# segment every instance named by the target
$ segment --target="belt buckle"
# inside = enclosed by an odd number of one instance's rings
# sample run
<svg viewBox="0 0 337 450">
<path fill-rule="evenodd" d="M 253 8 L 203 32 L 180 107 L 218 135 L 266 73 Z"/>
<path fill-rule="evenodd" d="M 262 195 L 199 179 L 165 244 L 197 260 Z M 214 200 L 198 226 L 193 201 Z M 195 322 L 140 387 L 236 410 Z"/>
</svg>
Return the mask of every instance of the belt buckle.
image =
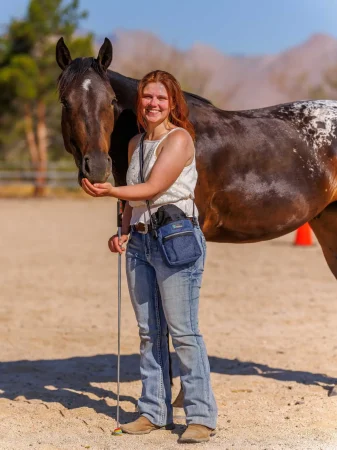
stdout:
<svg viewBox="0 0 337 450">
<path fill-rule="evenodd" d="M 142 224 L 144 225 L 144 231 L 139 230 L 137 231 L 141 234 L 147 234 L 148 232 L 149 227 L 147 223 Z"/>
</svg>

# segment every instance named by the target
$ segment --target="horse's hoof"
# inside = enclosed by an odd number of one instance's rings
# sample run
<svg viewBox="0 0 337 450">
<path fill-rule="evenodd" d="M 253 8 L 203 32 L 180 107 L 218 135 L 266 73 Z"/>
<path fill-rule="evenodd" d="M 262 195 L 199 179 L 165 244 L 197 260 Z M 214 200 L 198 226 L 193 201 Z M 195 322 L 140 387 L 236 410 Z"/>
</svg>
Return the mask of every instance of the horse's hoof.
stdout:
<svg viewBox="0 0 337 450">
<path fill-rule="evenodd" d="M 183 408 L 184 394 L 182 388 L 181 388 L 179 393 L 175 400 L 172 404 L 173 407 L 176 408 Z"/>
<path fill-rule="evenodd" d="M 328 396 L 330 397 L 337 396 L 337 386 L 334 386 L 329 392 Z"/>
</svg>

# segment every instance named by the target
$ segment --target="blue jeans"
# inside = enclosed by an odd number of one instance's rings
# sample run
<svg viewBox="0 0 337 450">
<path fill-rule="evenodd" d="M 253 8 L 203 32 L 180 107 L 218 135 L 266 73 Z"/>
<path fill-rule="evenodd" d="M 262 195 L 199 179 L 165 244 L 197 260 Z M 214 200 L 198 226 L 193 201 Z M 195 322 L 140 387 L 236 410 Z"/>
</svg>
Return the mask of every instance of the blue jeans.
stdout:
<svg viewBox="0 0 337 450">
<path fill-rule="evenodd" d="M 169 352 L 167 338 L 168 329 L 179 361 L 179 370 L 184 393 L 184 407 L 187 424 L 202 424 L 212 429 L 216 427 L 217 409 L 210 382 L 210 372 L 209 363 L 204 342 L 198 328 L 198 314 L 199 296 L 206 252 L 206 242 L 201 230 L 198 226 L 195 232 L 204 252 L 196 262 L 176 268 L 168 267 L 163 260 L 156 240 L 149 234 L 143 234 L 133 231 L 128 242 L 126 253 L 126 270 L 130 295 L 138 324 L 140 337 L 140 366 L 142 385 L 142 393 L 138 403 L 140 414 L 146 417 L 155 425 L 162 426 L 173 422 L 173 409 L 171 403 L 171 390 L 169 374 Z"/>
</svg>

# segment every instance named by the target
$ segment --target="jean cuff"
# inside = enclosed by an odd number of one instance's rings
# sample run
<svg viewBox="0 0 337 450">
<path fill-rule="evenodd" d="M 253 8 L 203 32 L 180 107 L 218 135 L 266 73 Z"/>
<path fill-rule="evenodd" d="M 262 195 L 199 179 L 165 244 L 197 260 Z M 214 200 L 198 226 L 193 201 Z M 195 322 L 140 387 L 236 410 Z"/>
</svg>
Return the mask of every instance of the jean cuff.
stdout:
<svg viewBox="0 0 337 450">
<path fill-rule="evenodd" d="M 216 427 L 217 422 L 216 417 L 214 419 L 210 418 L 206 418 L 202 417 L 198 418 L 199 417 L 194 417 L 190 419 L 186 418 L 186 424 L 188 425 L 193 424 L 202 425 L 214 430 Z"/>
</svg>

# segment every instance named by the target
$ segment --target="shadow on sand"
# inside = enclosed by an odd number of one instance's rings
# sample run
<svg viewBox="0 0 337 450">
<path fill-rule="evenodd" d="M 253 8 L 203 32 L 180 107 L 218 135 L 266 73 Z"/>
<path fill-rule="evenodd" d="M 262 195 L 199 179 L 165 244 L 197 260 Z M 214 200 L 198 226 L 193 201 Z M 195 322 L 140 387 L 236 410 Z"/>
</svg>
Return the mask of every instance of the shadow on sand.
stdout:
<svg viewBox="0 0 337 450">
<path fill-rule="evenodd" d="M 116 379 L 117 356 L 113 354 L 107 354 L 84 357 L 76 357 L 65 359 L 41 360 L 24 360 L 5 362 L 0 363 L 0 397 L 13 400 L 22 395 L 27 400 L 39 400 L 45 403 L 56 402 L 68 409 L 84 407 L 92 408 L 98 413 L 102 413 L 109 417 L 115 418 L 116 412 L 116 407 L 107 405 L 106 399 L 116 400 L 115 392 L 92 384 L 114 383 Z M 232 360 L 210 356 L 211 371 L 219 374 L 247 376 L 251 375 L 278 380 L 284 382 L 295 382 L 307 385 L 317 385 L 329 391 L 337 383 L 337 379 L 329 377 L 323 374 L 277 368 L 249 361 L 245 362 L 236 359 Z M 121 379 L 124 383 L 139 380 L 139 354 L 121 355 Z M 121 410 L 121 421 L 126 422 L 134 419 L 136 414 Z M 133 396 L 121 395 L 121 401 L 128 401 L 135 405 L 137 401 Z M 173 356 L 174 377 L 178 375 L 175 354 Z M 95 398 L 89 398 L 87 394 L 93 394 Z"/>
</svg>

